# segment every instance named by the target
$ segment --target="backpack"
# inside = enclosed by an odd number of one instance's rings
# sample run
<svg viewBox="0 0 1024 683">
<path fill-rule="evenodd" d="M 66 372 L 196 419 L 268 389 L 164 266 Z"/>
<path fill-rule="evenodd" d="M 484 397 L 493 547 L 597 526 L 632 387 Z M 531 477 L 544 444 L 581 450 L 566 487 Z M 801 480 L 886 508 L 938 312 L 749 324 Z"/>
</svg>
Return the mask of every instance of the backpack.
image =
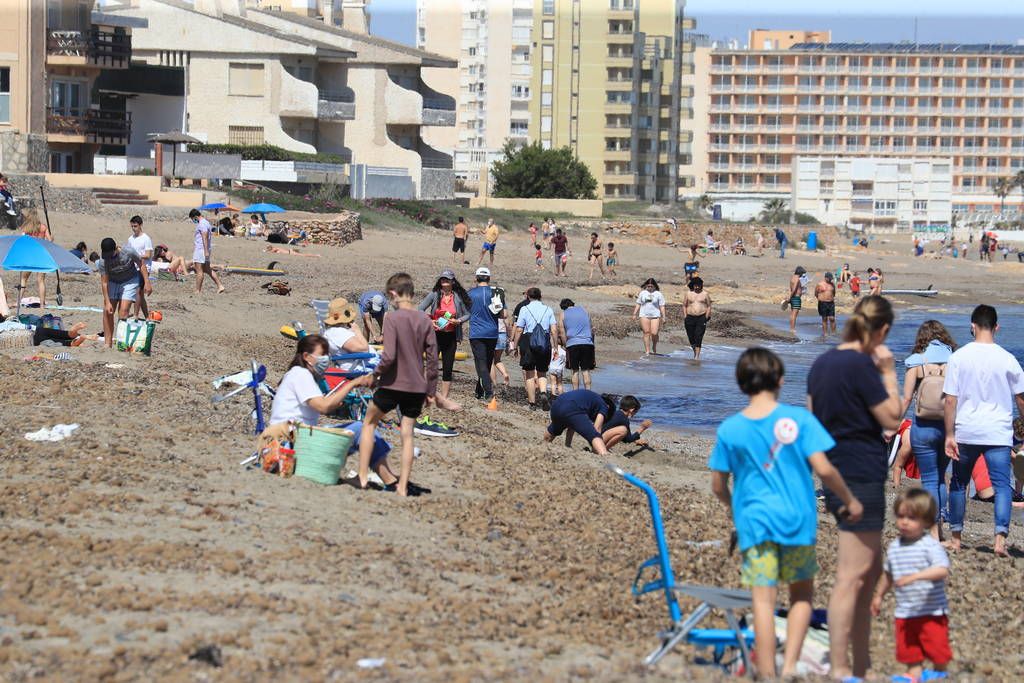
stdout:
<svg viewBox="0 0 1024 683">
<path fill-rule="evenodd" d="M 544 329 L 540 323 L 527 307 L 526 310 L 534 320 L 536 324 L 529 336 L 529 347 L 531 352 L 535 355 L 550 354 L 551 350 L 549 334 L 549 331 Z"/>
<path fill-rule="evenodd" d="M 924 376 L 919 380 L 916 392 L 916 401 L 915 416 L 920 419 L 933 420 L 940 420 L 944 418 L 944 395 L 943 390 L 945 365 L 938 365 L 937 373 L 929 374 L 928 369 L 929 364 L 922 366 Z"/>
</svg>

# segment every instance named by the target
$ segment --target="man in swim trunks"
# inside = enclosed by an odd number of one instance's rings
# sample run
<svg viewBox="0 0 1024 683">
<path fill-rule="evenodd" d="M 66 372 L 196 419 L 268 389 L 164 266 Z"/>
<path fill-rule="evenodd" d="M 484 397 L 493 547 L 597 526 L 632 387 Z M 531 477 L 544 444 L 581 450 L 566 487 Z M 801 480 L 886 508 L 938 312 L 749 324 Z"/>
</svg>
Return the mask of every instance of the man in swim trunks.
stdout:
<svg viewBox="0 0 1024 683">
<path fill-rule="evenodd" d="M 796 333 L 796 321 L 802 306 L 802 301 L 803 285 L 800 277 L 806 274 L 806 270 L 802 266 L 798 266 L 791 277 L 789 283 L 789 292 L 787 304 L 791 310 L 790 315 L 790 326 L 791 332 Z"/>
<path fill-rule="evenodd" d="M 817 300 L 817 305 L 818 313 L 821 318 L 823 335 L 836 334 L 835 302 L 836 288 L 833 279 L 833 274 L 827 270 L 823 275 L 823 279 L 815 286 L 815 296 Z"/>
<path fill-rule="evenodd" d="M 453 230 L 453 244 L 452 248 L 453 258 L 453 265 L 458 265 L 458 254 L 461 253 L 464 260 L 466 247 L 466 241 L 468 234 L 468 227 L 464 221 L 464 218 L 460 216 Z M 463 260 L 464 265 L 470 262 Z"/>
<path fill-rule="evenodd" d="M 695 276 L 688 284 L 689 291 L 685 294 L 684 305 L 684 325 L 689 342 L 693 351 L 693 360 L 700 360 L 702 341 L 706 330 L 707 324 L 710 320 L 712 303 L 709 294 L 703 290 L 703 279 Z"/>
<path fill-rule="evenodd" d="M 499 235 L 499 229 L 494 223 L 493 219 L 489 219 L 484 235 L 484 240 L 478 262 L 478 267 L 482 262 L 485 255 L 489 253 L 489 264 L 493 266 L 496 246 Z"/>
</svg>

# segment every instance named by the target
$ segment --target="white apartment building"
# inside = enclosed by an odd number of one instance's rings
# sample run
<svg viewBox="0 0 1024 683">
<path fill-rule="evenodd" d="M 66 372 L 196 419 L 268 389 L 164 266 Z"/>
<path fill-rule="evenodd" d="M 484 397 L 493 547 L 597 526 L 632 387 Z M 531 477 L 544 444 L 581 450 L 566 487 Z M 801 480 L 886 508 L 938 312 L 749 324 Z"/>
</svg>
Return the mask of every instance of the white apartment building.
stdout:
<svg viewBox="0 0 1024 683">
<path fill-rule="evenodd" d="M 855 229 L 879 232 L 922 230 L 930 226 L 949 226 L 952 216 L 953 180 L 953 159 L 948 157 L 900 158 L 821 156 L 799 156 L 794 161 L 791 206 L 794 211 L 810 214 L 825 224 L 848 226 Z"/>
<path fill-rule="evenodd" d="M 454 156 L 455 175 L 473 185 L 479 182 L 479 173 L 501 157 L 501 150 L 507 139 L 522 145 L 528 141 L 529 107 L 532 71 L 530 63 L 534 0 L 417 0 L 417 47 L 458 60 L 458 72 L 447 69 L 426 69 L 424 79 L 439 91 L 457 94 L 456 129 L 432 129 L 426 137 L 436 147 Z"/>
</svg>

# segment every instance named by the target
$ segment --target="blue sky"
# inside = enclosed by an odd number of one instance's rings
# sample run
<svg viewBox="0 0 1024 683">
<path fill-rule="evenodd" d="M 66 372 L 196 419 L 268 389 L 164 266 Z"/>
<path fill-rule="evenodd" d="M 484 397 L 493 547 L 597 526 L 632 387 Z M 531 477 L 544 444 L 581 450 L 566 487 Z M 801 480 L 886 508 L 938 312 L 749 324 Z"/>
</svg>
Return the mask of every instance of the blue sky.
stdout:
<svg viewBox="0 0 1024 683">
<path fill-rule="evenodd" d="M 913 18 L 919 18 L 920 40 L 934 42 L 1013 42 L 1024 37 L 1024 3 L 1007 0 L 917 0 L 863 0 L 853 3 L 847 0 L 778 0 L 755 2 L 748 0 L 687 0 L 687 13 L 698 18 L 698 32 L 709 32 L 714 38 L 741 37 L 752 27 L 831 28 L 837 41 L 869 40 L 890 41 L 913 38 Z M 376 35 L 412 44 L 415 32 L 415 0 L 371 0 L 371 29 Z M 860 21 L 849 23 L 847 17 L 857 17 Z M 953 16 L 970 18 L 966 24 Z M 886 22 L 887 17 L 899 17 L 893 23 Z M 708 17 L 702 28 L 702 17 Z"/>
</svg>

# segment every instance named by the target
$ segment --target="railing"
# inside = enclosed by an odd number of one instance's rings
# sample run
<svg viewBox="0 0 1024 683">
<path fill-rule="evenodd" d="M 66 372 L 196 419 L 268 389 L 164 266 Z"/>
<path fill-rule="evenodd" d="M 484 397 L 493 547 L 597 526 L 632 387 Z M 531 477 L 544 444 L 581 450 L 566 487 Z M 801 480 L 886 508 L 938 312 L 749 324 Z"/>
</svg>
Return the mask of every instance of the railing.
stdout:
<svg viewBox="0 0 1024 683">
<path fill-rule="evenodd" d="M 55 109 L 48 106 L 47 111 L 46 128 L 48 133 L 55 134 L 78 135 L 84 136 L 93 140 L 112 138 L 126 138 L 130 135 L 131 121 L 131 114 L 127 112 L 77 108 Z"/>
<path fill-rule="evenodd" d="M 354 92 L 320 90 L 318 97 L 321 100 L 340 103 L 354 103 L 355 99 Z"/>
<path fill-rule="evenodd" d="M 454 101 L 450 99 L 438 98 L 425 98 L 423 100 L 423 107 L 426 109 L 431 109 L 445 111 L 455 111 Z"/>
<path fill-rule="evenodd" d="M 101 63 L 122 66 L 126 66 L 130 60 L 132 50 L 131 35 L 101 31 L 96 26 L 87 33 L 76 31 L 52 30 L 47 33 L 47 54 L 56 56 L 83 57 L 94 63 Z"/>
</svg>

